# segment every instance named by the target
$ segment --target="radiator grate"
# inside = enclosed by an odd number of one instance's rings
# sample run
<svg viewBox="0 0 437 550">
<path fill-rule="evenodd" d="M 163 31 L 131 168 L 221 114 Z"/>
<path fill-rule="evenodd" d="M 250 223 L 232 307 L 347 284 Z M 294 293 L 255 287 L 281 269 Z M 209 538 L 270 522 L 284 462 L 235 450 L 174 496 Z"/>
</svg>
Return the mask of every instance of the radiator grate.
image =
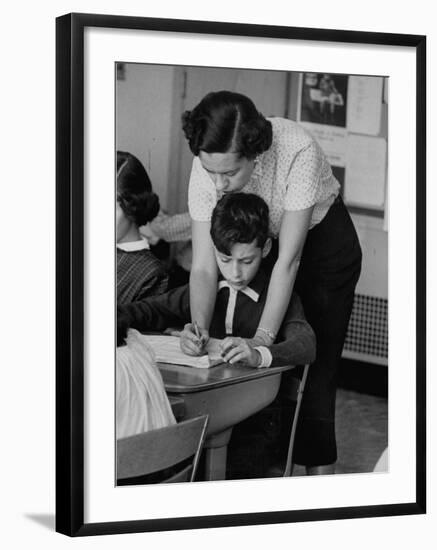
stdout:
<svg viewBox="0 0 437 550">
<path fill-rule="evenodd" d="M 388 358 L 388 299 L 357 294 L 355 296 L 353 308 L 345 343 L 344 350 L 379 358 Z"/>
</svg>

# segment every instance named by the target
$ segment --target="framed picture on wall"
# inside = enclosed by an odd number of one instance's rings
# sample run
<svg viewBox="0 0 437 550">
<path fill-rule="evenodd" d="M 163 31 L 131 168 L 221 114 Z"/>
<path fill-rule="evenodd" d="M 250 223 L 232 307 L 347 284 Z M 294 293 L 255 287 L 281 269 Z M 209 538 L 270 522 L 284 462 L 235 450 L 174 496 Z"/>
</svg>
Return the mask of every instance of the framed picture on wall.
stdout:
<svg viewBox="0 0 437 550">
<path fill-rule="evenodd" d="M 425 513 L 425 37 L 418 36 L 70 13 L 57 19 L 57 531 L 74 536 Z M 297 420 L 304 387 L 317 360 L 317 343 L 297 363 L 312 363 L 300 371 L 281 474 L 231 476 L 226 456 L 231 430 L 275 402 L 282 383 L 295 368 L 286 361 L 275 363 L 287 340 L 266 327 L 264 344 L 252 349 L 246 333 L 228 349 L 223 341 L 238 336 L 231 330 L 243 293 L 246 311 L 263 312 L 258 304 L 262 290 L 255 295 L 232 280 L 225 264 L 233 258 L 235 241 L 229 253 L 217 251 L 217 263 L 229 301 L 224 305 L 222 344 L 209 339 L 210 355 L 222 354 L 218 366 L 210 366 L 206 355 L 180 360 L 179 332 L 163 335 L 160 323 L 150 322 L 160 334 L 126 333 L 120 341 L 119 257 L 134 252 L 159 255 L 153 237 L 171 216 L 175 221 L 176 241 L 191 239 L 187 202 L 197 200 L 202 209 L 211 198 L 201 190 L 190 198 L 188 183 L 196 170 L 212 190 L 214 204 L 234 200 L 240 190 L 232 187 L 241 164 L 262 182 L 270 169 L 274 182 L 280 178 L 270 159 L 279 127 L 293 146 L 299 141 L 298 153 L 313 149 L 331 190 L 320 201 L 320 224 L 340 195 L 365 209 L 380 202 L 376 186 L 363 188 L 366 174 L 384 176 L 385 223 L 390 245 L 387 312 L 389 329 L 384 344 L 391 365 L 389 385 L 387 461 L 381 471 L 340 471 L 349 475 L 291 476 Z M 245 155 L 225 145 L 218 153 L 193 136 L 192 125 L 209 125 L 205 113 L 196 121 L 188 116 L 209 92 L 224 94 L 216 97 L 248 96 L 271 139 L 262 150 L 245 137 Z M 122 174 L 136 171 L 159 199 L 150 218 L 139 216 L 119 184 Z M 297 206 L 285 185 L 268 194 L 250 178 L 249 192 L 274 209 L 286 206 L 276 220 L 278 229 L 289 212 L 305 211 L 310 232 L 314 226 L 314 207 Z M 272 236 L 272 216 L 262 246 L 255 238 L 243 244 L 264 252 Z M 120 239 L 120 221 L 124 215 L 129 232 L 134 224 L 136 240 Z M 175 466 L 190 472 L 187 483 L 161 483 L 176 479 Z M 203 340 L 203 326 L 187 318 L 191 333 Z M 190 308 L 186 295 L 175 284 L 179 307 Z M 268 435 L 276 445 L 275 424 L 269 416 Z M 144 295 L 129 295 L 128 304 L 144 303 Z M 230 363 L 229 349 L 239 350 L 238 361 Z M 144 472 L 143 464 L 154 459 L 158 465 Z M 224 166 L 224 160 L 239 164 L 236 169 Z M 257 269 L 245 268 L 255 282 Z M 236 299 L 230 322 L 231 294 Z M 416 87 L 404 86 L 407 77 Z M 145 274 L 141 266 L 136 281 Z M 348 151 L 340 152 L 347 140 Z"/>
</svg>

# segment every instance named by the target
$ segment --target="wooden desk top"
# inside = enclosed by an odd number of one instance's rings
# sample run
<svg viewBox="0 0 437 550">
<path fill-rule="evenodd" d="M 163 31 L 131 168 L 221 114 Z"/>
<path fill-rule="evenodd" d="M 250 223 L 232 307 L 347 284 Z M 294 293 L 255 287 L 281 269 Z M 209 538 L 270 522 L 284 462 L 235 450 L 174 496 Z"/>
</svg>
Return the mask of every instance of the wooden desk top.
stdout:
<svg viewBox="0 0 437 550">
<path fill-rule="evenodd" d="M 218 365 L 210 368 L 202 369 L 178 365 L 174 365 L 165 363 L 157 363 L 163 378 L 166 391 L 170 393 L 187 393 L 203 391 L 213 389 L 269 376 L 273 376 L 294 368 L 293 366 L 274 367 L 257 369 L 256 368 L 226 364 Z"/>
</svg>

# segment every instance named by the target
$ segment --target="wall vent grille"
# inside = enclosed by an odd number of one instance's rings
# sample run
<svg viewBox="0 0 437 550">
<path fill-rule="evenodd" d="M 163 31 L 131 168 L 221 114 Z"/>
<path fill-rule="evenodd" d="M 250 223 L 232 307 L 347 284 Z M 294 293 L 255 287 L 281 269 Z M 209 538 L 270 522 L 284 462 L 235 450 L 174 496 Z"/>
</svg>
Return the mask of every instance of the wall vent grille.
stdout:
<svg viewBox="0 0 437 550">
<path fill-rule="evenodd" d="M 388 357 L 388 299 L 356 294 L 344 348 L 345 352 L 351 352 L 381 359 Z"/>
</svg>

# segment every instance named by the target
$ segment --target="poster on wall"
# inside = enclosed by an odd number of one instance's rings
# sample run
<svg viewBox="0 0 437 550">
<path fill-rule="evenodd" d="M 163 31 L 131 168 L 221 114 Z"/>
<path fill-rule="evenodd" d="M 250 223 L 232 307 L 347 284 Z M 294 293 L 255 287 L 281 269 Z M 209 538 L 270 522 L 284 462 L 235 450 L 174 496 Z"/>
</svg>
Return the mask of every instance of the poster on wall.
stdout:
<svg viewBox="0 0 437 550">
<path fill-rule="evenodd" d="M 329 162 L 332 167 L 344 167 L 346 162 L 347 138 L 347 131 L 343 128 L 318 124 L 307 123 L 303 122 L 302 126 L 306 127 L 320 145 L 326 155 Z"/>
<path fill-rule="evenodd" d="M 348 88 L 347 121 L 347 128 L 349 132 L 371 135 L 376 136 L 380 133 L 381 112 L 383 92 L 383 77 L 350 76 Z"/>
<path fill-rule="evenodd" d="M 301 92 L 301 102 L 298 115 L 301 122 L 305 122 L 345 128 L 346 124 L 347 91 L 348 85 L 348 75 L 336 75 L 324 73 L 303 73 Z"/>
</svg>

